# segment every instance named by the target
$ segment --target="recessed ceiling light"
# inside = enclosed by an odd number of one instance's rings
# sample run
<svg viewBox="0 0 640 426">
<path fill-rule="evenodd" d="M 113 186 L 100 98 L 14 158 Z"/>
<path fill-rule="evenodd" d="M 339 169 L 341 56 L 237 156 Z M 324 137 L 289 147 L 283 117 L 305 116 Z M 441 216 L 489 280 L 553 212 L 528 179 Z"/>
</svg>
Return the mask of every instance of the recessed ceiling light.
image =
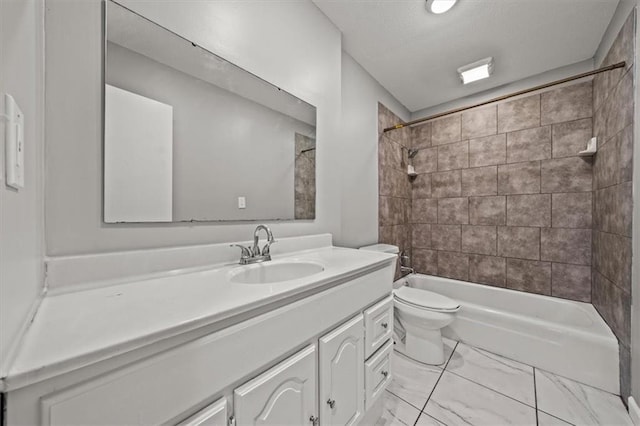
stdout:
<svg viewBox="0 0 640 426">
<path fill-rule="evenodd" d="M 426 4 L 429 11 L 435 14 L 441 14 L 446 12 L 452 8 L 458 0 L 426 0 Z"/>
<path fill-rule="evenodd" d="M 493 60 L 492 56 L 487 58 L 483 59 L 459 68 L 457 70 L 463 84 L 467 84 L 483 79 L 488 78 L 492 74 L 493 70 Z"/>
</svg>

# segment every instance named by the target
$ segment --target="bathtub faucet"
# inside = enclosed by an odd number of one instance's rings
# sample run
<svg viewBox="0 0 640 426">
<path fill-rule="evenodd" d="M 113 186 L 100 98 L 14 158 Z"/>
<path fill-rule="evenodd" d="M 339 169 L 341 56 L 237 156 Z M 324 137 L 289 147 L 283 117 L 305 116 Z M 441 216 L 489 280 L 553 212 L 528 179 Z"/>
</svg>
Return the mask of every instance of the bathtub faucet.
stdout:
<svg viewBox="0 0 640 426">
<path fill-rule="evenodd" d="M 415 271 L 412 267 L 408 266 L 409 262 L 410 262 L 410 258 L 406 253 L 405 251 L 402 251 L 399 256 L 400 260 L 400 272 L 403 274 L 411 273 L 411 274 L 415 273 Z"/>
</svg>

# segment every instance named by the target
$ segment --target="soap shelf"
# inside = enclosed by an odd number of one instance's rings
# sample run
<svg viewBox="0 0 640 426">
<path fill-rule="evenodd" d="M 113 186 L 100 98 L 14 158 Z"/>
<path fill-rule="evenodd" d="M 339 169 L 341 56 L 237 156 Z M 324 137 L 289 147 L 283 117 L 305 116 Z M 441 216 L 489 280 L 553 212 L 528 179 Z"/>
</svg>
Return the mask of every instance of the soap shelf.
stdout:
<svg viewBox="0 0 640 426">
<path fill-rule="evenodd" d="M 579 152 L 578 155 L 582 157 L 590 157 L 594 155 L 597 151 L 597 139 L 598 138 L 595 137 L 591 138 L 587 145 L 587 148 L 584 150 Z"/>
</svg>

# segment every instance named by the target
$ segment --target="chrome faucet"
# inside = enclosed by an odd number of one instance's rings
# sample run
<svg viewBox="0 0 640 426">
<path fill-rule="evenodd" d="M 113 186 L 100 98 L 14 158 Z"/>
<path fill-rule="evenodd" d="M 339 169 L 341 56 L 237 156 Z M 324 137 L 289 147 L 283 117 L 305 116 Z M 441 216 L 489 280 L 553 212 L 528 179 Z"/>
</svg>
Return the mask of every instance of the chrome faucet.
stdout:
<svg viewBox="0 0 640 426">
<path fill-rule="evenodd" d="M 239 244 L 232 244 L 231 247 L 237 247 L 241 248 L 241 253 L 240 264 L 244 265 L 263 262 L 271 260 L 270 249 L 271 245 L 276 242 L 270 229 L 265 225 L 258 225 L 254 232 L 254 243 L 251 248 L 243 246 Z M 260 251 L 259 242 L 259 234 L 262 229 L 267 233 L 267 244 Z"/>
<path fill-rule="evenodd" d="M 400 260 L 400 272 L 403 274 L 409 273 L 414 275 L 415 271 L 412 267 L 408 266 L 409 262 L 410 264 L 410 258 L 406 253 L 405 251 L 402 251 L 399 256 Z"/>
</svg>

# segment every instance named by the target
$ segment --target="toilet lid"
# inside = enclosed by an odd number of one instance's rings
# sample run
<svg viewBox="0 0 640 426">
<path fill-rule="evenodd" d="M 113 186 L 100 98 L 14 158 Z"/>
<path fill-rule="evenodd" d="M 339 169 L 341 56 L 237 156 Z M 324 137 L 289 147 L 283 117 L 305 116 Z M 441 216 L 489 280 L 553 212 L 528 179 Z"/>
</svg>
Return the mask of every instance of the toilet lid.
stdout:
<svg viewBox="0 0 640 426">
<path fill-rule="evenodd" d="M 395 290 L 394 293 L 395 297 L 401 301 L 415 306 L 430 309 L 448 311 L 456 310 L 461 306 L 458 302 L 447 297 L 430 291 L 403 286 Z"/>
</svg>

